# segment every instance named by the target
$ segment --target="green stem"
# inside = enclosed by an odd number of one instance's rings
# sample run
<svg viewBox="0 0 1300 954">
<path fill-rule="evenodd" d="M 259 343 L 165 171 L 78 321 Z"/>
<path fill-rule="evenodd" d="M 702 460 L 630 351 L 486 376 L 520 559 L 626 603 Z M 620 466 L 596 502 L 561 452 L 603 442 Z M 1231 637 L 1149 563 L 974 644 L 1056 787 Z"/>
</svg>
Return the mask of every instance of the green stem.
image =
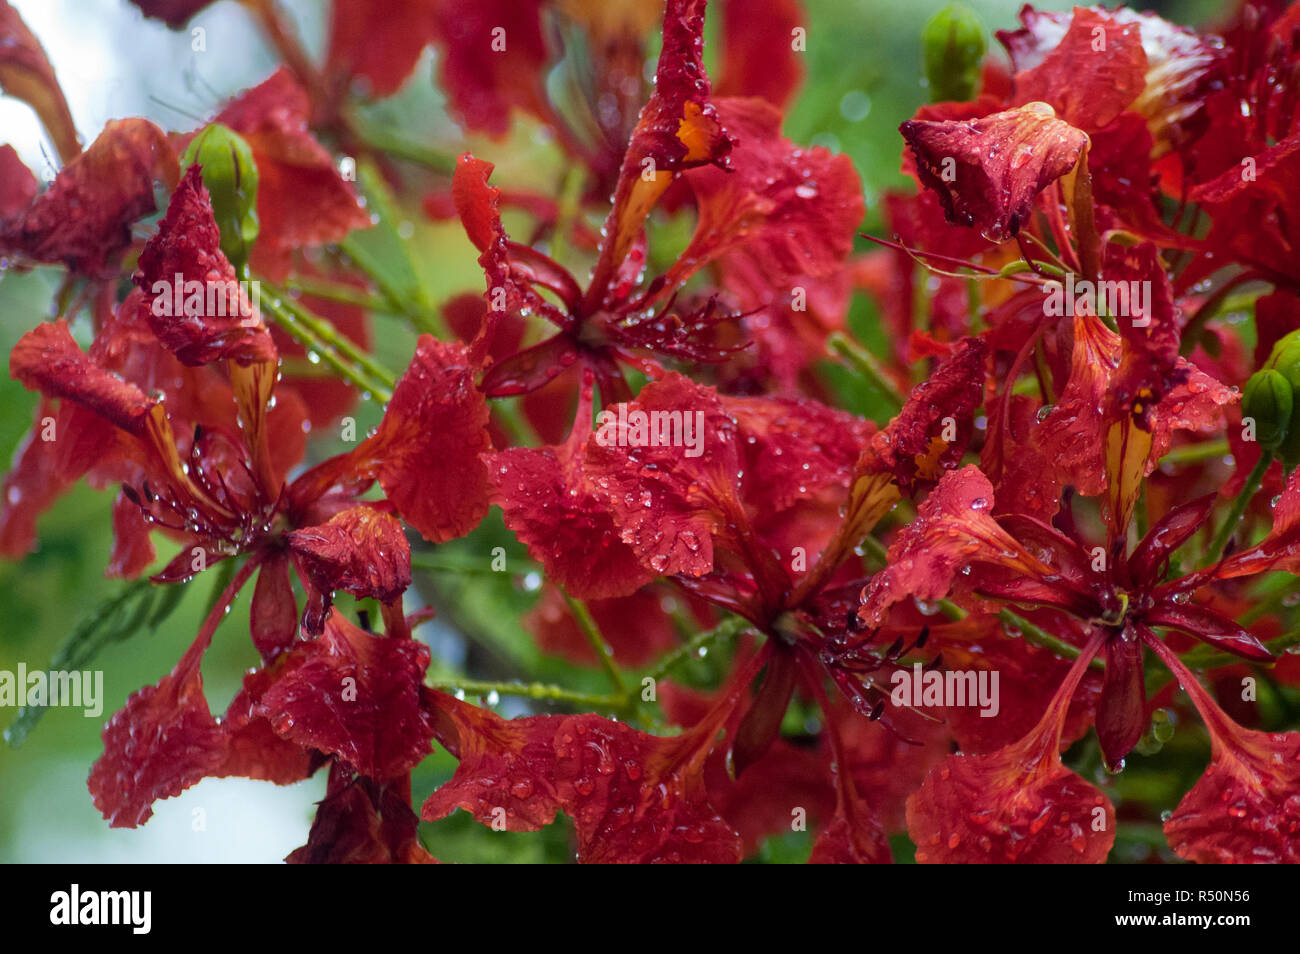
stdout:
<svg viewBox="0 0 1300 954">
<path fill-rule="evenodd" d="M 1207 566 L 1217 563 L 1237 527 L 1244 512 L 1260 486 L 1265 473 L 1272 462 L 1272 453 L 1263 450 L 1259 460 L 1250 473 L 1242 490 L 1234 500 L 1228 515 L 1212 541 L 1202 565 Z"/>
<path fill-rule="evenodd" d="M 1197 462 L 1223 456 L 1231 453 L 1231 449 L 1226 439 L 1220 439 L 1201 443 L 1184 445 L 1172 449 L 1161 458 L 1161 463 L 1180 464 Z"/>
<path fill-rule="evenodd" d="M 657 682 L 664 677 L 679 664 L 694 656 L 702 649 L 717 641 L 732 638 L 750 628 L 751 624 L 741 617 L 735 616 L 724 621 L 714 628 L 698 634 L 664 658 L 646 676 Z"/>
<path fill-rule="evenodd" d="M 362 368 L 375 379 L 382 382 L 390 389 L 396 385 L 396 376 L 360 349 L 346 336 L 340 333 L 332 322 L 314 313 L 277 288 L 270 286 L 272 294 L 282 298 L 283 304 L 291 310 L 301 323 L 321 339 L 327 342 L 338 352 Z"/>
<path fill-rule="evenodd" d="M 612 649 L 601 634 L 585 603 L 575 599 L 566 592 L 561 591 L 571 612 L 599 660 L 603 668 L 613 684 L 619 697 L 626 700 L 629 694 L 626 682 L 614 661 Z"/>
<path fill-rule="evenodd" d="M 906 401 L 906 395 L 902 394 L 889 379 L 881 362 L 867 350 L 854 342 L 841 332 L 834 332 L 827 340 L 828 347 L 831 352 L 842 357 L 878 391 L 900 409 Z"/>
<path fill-rule="evenodd" d="M 286 283 L 286 288 L 317 298 L 360 307 L 368 311 L 387 311 L 392 304 L 385 298 L 380 298 L 360 288 L 346 283 L 303 277 L 290 278 Z"/>
<path fill-rule="evenodd" d="M 491 570 L 491 567 L 451 560 L 442 560 L 436 559 L 411 559 L 411 569 L 434 573 L 451 573 L 475 575 L 493 576 L 506 571 Z"/>
<path fill-rule="evenodd" d="M 1000 620 L 1006 625 L 1011 625 L 1020 629 L 1026 642 L 1048 650 L 1060 656 L 1071 659 L 1077 659 L 1081 652 L 1079 648 L 1055 636 L 1011 610 L 1003 609 L 998 614 Z M 1104 669 L 1104 661 L 1095 657 L 1089 664 L 1090 668 Z"/>
<path fill-rule="evenodd" d="M 301 322 L 293 310 L 285 307 L 283 303 L 264 298 L 261 303 L 263 312 L 268 314 L 296 341 L 311 353 L 317 354 L 323 362 L 330 366 L 342 377 L 363 392 L 373 394 L 382 404 L 391 399 L 392 391 L 383 384 L 368 377 L 364 371 L 338 353 L 331 344 Z"/>
<path fill-rule="evenodd" d="M 575 692 L 556 685 L 539 683 L 497 682 L 452 679 L 427 683 L 431 688 L 453 693 L 460 691 L 469 694 L 484 696 L 493 693 L 533 699 L 567 702 L 596 709 L 622 709 L 626 702 L 626 697 Z"/>
</svg>

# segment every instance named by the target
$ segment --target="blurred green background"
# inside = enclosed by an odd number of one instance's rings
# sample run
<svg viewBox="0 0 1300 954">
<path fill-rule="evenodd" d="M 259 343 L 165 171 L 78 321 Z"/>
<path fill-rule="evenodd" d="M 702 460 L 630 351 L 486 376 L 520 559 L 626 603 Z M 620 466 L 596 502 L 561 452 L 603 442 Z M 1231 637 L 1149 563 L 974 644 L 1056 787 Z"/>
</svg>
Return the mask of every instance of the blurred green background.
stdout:
<svg viewBox="0 0 1300 954">
<path fill-rule="evenodd" d="M 212 594 L 211 572 L 189 584 L 178 608 L 154 631 L 107 645 L 92 665 L 104 671 L 104 714 L 95 720 L 74 709 L 51 709 L 20 748 L 0 747 L 0 862 L 277 862 L 306 839 L 314 802 L 323 795 L 325 774 L 286 789 L 247 780 L 206 780 L 177 798 L 157 803 L 153 820 L 138 830 L 110 830 L 93 807 L 84 781 L 100 750 L 100 725 L 133 691 L 162 677 L 190 643 Z M 191 129 L 232 94 L 265 78 L 276 62 L 243 10 L 221 1 L 192 21 L 206 30 L 206 52 L 192 51 L 190 35 L 144 19 L 126 0 L 10 0 L 44 44 L 64 87 L 82 137 L 89 143 L 107 119 L 142 114 L 168 129 Z M 920 76 L 918 37 L 922 23 L 943 4 L 932 0 L 805 0 L 808 18 L 805 86 L 784 127 L 789 138 L 848 153 L 863 179 L 868 205 L 867 228 L 877 228 L 879 191 L 901 185 L 899 124 L 928 98 Z M 0 670 L 43 668 L 69 633 L 123 587 L 102 577 L 110 543 L 109 496 L 82 486 L 40 522 L 40 549 L 18 563 L 0 565 Z M 517 618 L 535 601 L 539 576 L 525 569 L 509 574 L 417 574 L 418 599 L 443 607 L 439 622 L 420 629 L 448 673 L 472 663 L 477 675 L 517 675 L 599 688 L 599 677 L 546 658 L 523 636 Z M 427 53 L 406 89 L 374 115 L 409 138 L 458 154 L 466 144 L 501 166 L 497 181 L 555 176 L 556 159 L 537 161 L 536 142 L 488 143 L 464 139 L 446 117 L 432 82 L 432 54 Z M 413 273 L 428 301 L 483 287 L 472 249 L 457 224 L 428 224 L 413 202 L 392 225 L 408 238 Z M 459 813 L 421 831 L 429 848 L 440 860 L 534 862 L 568 858 L 568 838 L 562 822 L 538 834 L 490 833 Z M 59 270 L 0 271 L 0 348 L 5 352 L 32 326 L 49 316 Z M 204 660 L 205 683 L 214 712 L 224 708 L 256 657 L 247 637 L 248 587 Z M 0 381 L 0 458 L 8 461 L 30 424 L 36 397 L 5 376 Z M 42 132 L 25 104 L 0 99 L 0 141 L 11 142 L 38 175 L 43 167 Z M 442 562 L 507 546 L 513 570 L 528 563 L 495 512 L 472 538 L 438 550 Z M 393 318 L 375 317 L 379 355 L 389 367 L 402 368 L 412 352 L 413 335 Z M 312 51 L 323 49 L 325 4 L 286 2 Z M 444 752 L 427 760 L 415 774 L 416 804 L 455 768 Z M 1015 27 L 1016 0 L 972 2 L 989 30 Z M 1217 11 L 1218 3 L 1207 1 L 1153 5 L 1174 22 L 1191 23 Z M 809 847 L 806 834 L 772 841 L 763 857 L 770 860 L 804 860 Z M 854 307 L 855 331 L 868 342 L 879 339 L 868 305 Z M 864 414 L 874 410 L 861 394 L 845 393 L 845 405 Z M 360 430 L 375 424 L 379 410 L 368 404 L 357 413 Z M 496 707 L 508 717 L 525 710 L 508 700 Z M 1159 797 L 1177 796 L 1179 779 L 1173 777 Z M 0 709 L 0 725 L 9 726 L 15 711 Z"/>
</svg>

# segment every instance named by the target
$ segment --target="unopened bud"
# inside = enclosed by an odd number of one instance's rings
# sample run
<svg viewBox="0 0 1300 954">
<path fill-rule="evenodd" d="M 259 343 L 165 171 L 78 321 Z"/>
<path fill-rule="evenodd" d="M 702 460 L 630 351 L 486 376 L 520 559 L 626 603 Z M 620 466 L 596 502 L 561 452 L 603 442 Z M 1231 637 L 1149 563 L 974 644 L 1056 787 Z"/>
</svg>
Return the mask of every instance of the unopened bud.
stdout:
<svg viewBox="0 0 1300 954">
<path fill-rule="evenodd" d="M 1266 367 L 1252 375 L 1246 384 L 1242 397 L 1242 417 L 1254 419 L 1256 439 L 1260 446 L 1268 450 L 1276 450 L 1286 438 L 1290 426 L 1294 402 L 1294 394 L 1291 382 L 1279 371 Z"/>
<path fill-rule="evenodd" d="M 953 2 L 939 11 L 927 21 L 922 31 L 922 58 L 932 101 L 964 101 L 972 98 L 979 83 L 981 63 L 986 49 L 985 31 L 982 22 L 972 9 L 963 3 Z"/>
<path fill-rule="evenodd" d="M 251 247 L 259 232 L 256 204 L 259 176 L 252 150 L 242 137 L 222 124 L 212 123 L 200 132 L 185 151 L 182 162 L 184 167 L 197 162 L 201 167 L 202 178 L 209 193 L 216 222 L 220 230 L 222 251 L 239 272 L 246 266 Z"/>
</svg>

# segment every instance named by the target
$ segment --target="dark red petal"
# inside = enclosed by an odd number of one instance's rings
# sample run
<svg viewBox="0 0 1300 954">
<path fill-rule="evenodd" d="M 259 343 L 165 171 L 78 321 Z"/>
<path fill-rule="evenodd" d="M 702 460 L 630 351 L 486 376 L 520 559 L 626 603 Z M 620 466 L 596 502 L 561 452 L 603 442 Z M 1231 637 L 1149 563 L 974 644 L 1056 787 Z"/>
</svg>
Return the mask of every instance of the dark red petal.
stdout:
<svg viewBox="0 0 1300 954">
<path fill-rule="evenodd" d="M 1061 41 L 1035 67 L 1016 74 L 1014 81 L 1018 102 L 1043 101 L 1054 107 L 1061 118 L 1078 128 L 1091 132 L 1108 124 L 1127 108 L 1144 90 L 1148 65 L 1139 25 L 1133 22 L 1123 22 L 1102 12 L 1078 7 Z"/>
<path fill-rule="evenodd" d="M 561 808 L 555 781 L 555 754 L 552 744 L 561 716 L 536 716 L 506 720 L 489 711 L 463 703 L 446 694 L 429 691 L 426 696 L 450 726 L 450 739 L 440 731 L 439 740 L 456 754 L 460 762 L 452 779 L 433 792 L 424 804 L 420 816 L 431 821 L 445 817 L 460 807 L 471 813 L 480 823 L 513 831 L 535 831 L 551 823 Z"/>
<path fill-rule="evenodd" d="M 1086 133 L 1057 118 L 1050 105 L 1032 103 L 972 121 L 944 121 L 910 120 L 899 128 L 915 155 L 920 181 L 940 198 L 949 222 L 976 227 L 990 240 L 999 242 L 1016 235 L 1039 192 L 1075 167 L 1088 144 Z"/>
<path fill-rule="evenodd" d="M 162 131 L 143 119 L 110 120 L 91 146 L 62 169 L 49 189 L 40 195 L 23 216 L 0 227 L 0 249 L 16 251 L 41 262 L 66 264 L 70 269 L 99 277 L 114 273 L 119 254 L 130 242 L 130 224 L 155 211 L 154 182 L 158 179 L 173 188 L 179 173 L 175 154 Z"/>
<path fill-rule="evenodd" d="M 1088 662 L 1101 645 L 1096 638 L 1074 664 L 1039 724 L 1020 741 L 988 755 L 952 755 L 928 775 L 921 787 L 907 800 L 908 829 L 916 846 L 918 863 L 1103 863 L 1115 838 L 1115 810 L 1104 794 L 1062 765 L 1059 753 L 1061 729 L 1068 704 Z"/>
<path fill-rule="evenodd" d="M 1181 801 L 1164 826 L 1169 844 L 1179 856 L 1200 863 L 1300 863 L 1300 743 L 1300 732 L 1270 733 L 1248 730 L 1228 718 L 1172 651 L 1157 640 L 1151 646 L 1175 674 L 1197 708 L 1211 735 L 1212 751 L 1210 762 L 1202 777 Z"/>
<path fill-rule="evenodd" d="M 16 453 L 13 465 L 0 488 L 0 554 L 11 559 L 21 557 L 36 545 L 36 520 L 93 465 L 113 465 L 118 435 L 99 415 L 68 401 L 56 409 L 52 399 L 42 397 L 35 411 L 33 425 Z M 46 435 L 56 439 L 45 440 Z"/>
<path fill-rule="evenodd" d="M 439 87 L 447 94 L 450 113 L 468 130 L 485 132 L 498 138 L 508 132 L 511 107 L 544 114 L 543 70 L 549 58 L 541 22 L 542 0 L 448 0 L 435 5 L 436 40 L 439 56 Z"/>
<path fill-rule="evenodd" d="M 130 0 L 147 17 L 161 20 L 174 29 L 180 29 L 195 15 L 210 5 L 214 0 Z"/>
<path fill-rule="evenodd" d="M 283 673 L 283 662 L 247 672 L 240 690 L 234 697 L 221 722 L 225 747 L 222 763 L 211 773 L 217 777 L 241 777 L 271 782 L 282 785 L 292 784 L 307 778 L 317 765 L 312 748 L 303 746 L 278 736 L 259 707 L 265 693 Z M 262 579 L 271 564 L 263 564 Z"/>
<path fill-rule="evenodd" d="M 941 476 L 959 463 L 973 432 L 974 412 L 983 402 L 985 349 L 981 338 L 965 338 L 956 348 L 953 355 L 912 391 L 906 404 L 886 428 L 874 436 L 860 466 L 867 472 L 890 474 L 904 492 L 912 493 L 920 486 L 939 480 Z"/>
<path fill-rule="evenodd" d="M 195 366 L 229 358 L 245 365 L 255 362 L 277 362 L 276 349 L 246 286 L 240 286 L 234 268 L 220 249 L 220 234 L 198 164 L 187 169 L 156 232 L 142 251 L 134 281 L 144 295 L 140 303 L 141 313 L 161 342 L 185 364 Z"/>
<path fill-rule="evenodd" d="M 1294 226 L 1300 215 L 1300 130 L 1251 156 L 1253 175 L 1245 176 L 1243 166 L 1236 161 L 1218 177 L 1193 188 L 1189 197 L 1210 210 L 1214 222 L 1208 240 L 1212 247 L 1224 249 L 1227 256 L 1272 273 L 1283 286 L 1294 280 L 1296 258 L 1300 256 L 1300 240 Z"/>
<path fill-rule="evenodd" d="M 1006 568 L 1041 580 L 1054 572 L 1031 555 L 989 515 L 994 503 L 993 487 L 974 464 L 945 474 L 918 510 L 917 518 L 904 528 L 890 548 L 887 567 L 875 575 L 864 590 L 859 616 L 868 628 L 882 625 L 891 605 L 910 595 L 919 600 L 933 601 L 946 596 L 962 566 L 978 562 Z"/>
<path fill-rule="evenodd" d="M 1199 530 L 1206 526 L 1207 521 L 1217 499 L 1217 495 L 1209 494 L 1173 508 L 1150 529 L 1129 558 L 1130 573 L 1134 579 L 1155 582 L 1163 579 L 1170 557 Z"/>
<path fill-rule="evenodd" d="M 22 336 L 10 353 L 10 374 L 30 389 L 39 390 L 47 396 L 71 400 L 93 411 L 123 430 L 138 436 L 144 432 L 146 421 L 157 402 L 117 375 L 98 366 L 76 345 L 63 319 L 53 322 L 43 323 Z"/>
<path fill-rule="evenodd" d="M 888 864 L 893 860 L 886 835 L 866 813 L 856 813 L 849 817 L 839 811 L 819 830 L 809 860 L 809 864 Z"/>
<path fill-rule="evenodd" d="M 781 136 L 781 113 L 765 99 L 716 99 L 717 116 L 737 144 L 730 156 L 734 172 L 706 165 L 685 173 L 696 198 L 698 219 L 693 239 L 669 274 L 670 283 L 682 282 L 695 270 L 728 251 L 741 250 L 772 283 L 778 286 L 804 274 L 818 279 L 832 273 L 852 248 L 853 238 L 864 211 L 861 184 L 847 155 L 834 155 L 822 147 L 800 148 Z"/>
<path fill-rule="evenodd" d="M 0 146 L 0 224 L 17 215 L 27 208 L 38 193 L 39 186 L 35 177 L 21 160 L 11 145 Z"/>
<path fill-rule="evenodd" d="M 269 660 L 290 647 L 298 631 L 298 612 L 290 575 L 288 555 L 277 552 L 264 561 L 260 569 L 250 607 L 250 632 L 254 643 L 264 660 Z"/>
<path fill-rule="evenodd" d="M 778 736 L 797 681 L 798 668 L 796 659 L 787 652 L 778 651 L 771 654 L 763 676 L 763 681 L 738 727 L 732 740 L 731 754 L 733 771 L 737 777 L 766 753 Z"/>
<path fill-rule="evenodd" d="M 1300 573 L 1300 470 L 1293 470 L 1273 510 L 1272 528 L 1262 541 L 1255 546 L 1234 554 L 1210 571 L 1202 571 L 1202 575 L 1222 579 L 1256 575 L 1273 570 L 1284 570 L 1293 574 Z"/>
<path fill-rule="evenodd" d="M 578 860 L 582 863 L 735 863 L 741 859 L 740 838 L 711 806 L 700 769 L 713 741 L 711 733 L 701 739 L 695 732 L 671 738 L 654 737 L 595 715 L 565 717 L 554 732 L 555 777 L 558 796 L 575 823 L 578 842 Z"/>
<path fill-rule="evenodd" d="M 374 474 L 404 520 L 431 542 L 440 543 L 468 533 L 487 513 L 489 488 L 487 469 L 479 454 L 492 449 L 487 430 L 489 412 L 483 396 L 474 383 L 475 368 L 469 363 L 463 346 L 422 335 L 410 366 L 400 379 L 377 432 L 352 454 L 359 466 Z"/>
<path fill-rule="evenodd" d="M 80 151 L 76 130 L 68 106 L 53 69 L 39 41 L 26 26 L 19 14 L 7 0 L 0 0 L 0 90 L 29 104 L 36 113 L 55 145 L 59 155 L 65 162 L 72 160 Z"/>
<path fill-rule="evenodd" d="M 263 696 L 255 711 L 268 720 L 279 735 L 296 743 L 336 755 L 366 775 L 378 779 L 394 778 L 408 771 L 429 753 L 433 725 L 420 700 L 420 686 L 430 658 L 427 646 L 412 640 L 372 636 L 349 623 L 334 611 L 327 620 L 321 637 L 295 647 L 286 659 L 281 674 Z"/>
<path fill-rule="evenodd" d="M 1010 639 L 1015 630 L 992 615 L 972 614 L 960 621 L 930 626 L 926 649 L 941 655 L 945 671 L 997 673 L 998 698 L 996 715 L 990 715 L 979 706 L 948 706 L 942 714 L 962 752 L 970 754 L 987 754 L 1016 742 L 1031 731 L 1049 705 L 1057 686 L 1068 672 L 1070 661 L 1020 639 Z M 1102 677 L 1091 668 L 1083 676 L 1067 711 L 1062 733 L 1062 746 L 1067 746 L 1085 734 L 1093 723 Z M 1083 626 L 1061 622 L 1059 630 L 1049 619 L 1038 618 L 1034 620 L 1052 632 L 1073 633 Z"/>
<path fill-rule="evenodd" d="M 1097 706 L 1096 729 L 1104 760 L 1112 768 L 1121 765 L 1125 757 L 1140 738 L 1147 725 L 1145 684 L 1143 672 L 1143 642 L 1132 627 L 1126 627 L 1121 634 L 1111 636 L 1105 646 L 1106 665 L 1101 697 Z"/>
<path fill-rule="evenodd" d="M 577 285 L 567 272 L 541 253 L 509 241 L 500 219 L 500 190 L 487 183 L 495 166 L 466 153 L 458 159 L 453 176 L 452 197 L 458 214 L 470 240 L 480 252 L 478 261 L 485 275 L 487 308 L 482 325 L 471 346 L 471 356 L 478 361 L 496 344 L 497 330 L 502 322 L 526 309 L 535 311 L 562 325 L 566 317 L 529 285 L 535 283 L 557 290 L 569 308 L 578 300 Z M 483 390 L 487 394 L 513 394 L 539 387 L 573 361 L 547 352 L 548 342 L 515 355 L 513 361 L 521 364 L 517 372 L 504 371 L 501 361 L 484 378 Z M 504 378 L 530 378 L 536 373 L 540 379 L 512 387 Z M 561 343 L 572 348 L 566 338 Z"/>
<path fill-rule="evenodd" d="M 707 0 L 668 0 L 664 14 L 663 42 L 656 72 L 654 92 L 641 113 L 624 156 L 612 207 L 604 227 L 604 238 L 585 304 L 593 309 L 603 303 L 611 282 L 639 236 L 646 217 L 682 170 L 709 163 L 725 166 L 733 141 L 723 128 L 709 99 L 710 83 L 703 62 L 704 14 Z"/>
<path fill-rule="evenodd" d="M 113 503 L 112 514 L 114 540 L 108 567 L 105 572 L 106 577 L 135 578 L 154 561 L 155 552 L 150 539 L 151 526 L 144 518 L 140 506 L 119 492 Z"/>
<path fill-rule="evenodd" d="M 437 5 L 424 0 L 335 0 L 331 7 L 328 55 L 328 68 L 349 80 L 364 78 L 369 95 L 385 98 L 397 91 L 412 72 L 424 48 L 433 38 Z"/>
<path fill-rule="evenodd" d="M 560 333 L 493 363 L 483 375 L 481 386 L 484 395 L 490 397 L 505 397 L 535 392 L 574 365 L 580 355 L 572 335 Z"/>
<path fill-rule="evenodd" d="M 1129 106 L 1147 121 L 1156 149 L 1142 152 L 1142 161 L 1161 156 L 1190 136 L 1196 118 L 1204 109 L 1207 94 L 1223 76 L 1221 68 L 1226 57 L 1220 38 L 1177 26 L 1151 13 L 1141 13 L 1122 7 L 1107 11 L 1097 8 L 1072 13 L 1037 10 L 1025 4 L 1019 15 L 1024 27 L 1016 31 L 997 31 L 997 37 L 1008 49 L 1016 72 L 1035 71 L 1060 43 L 1078 13 L 1106 19 L 1108 44 L 1116 25 L 1137 24 L 1146 62 L 1146 75 L 1137 99 Z M 1096 91 L 1101 99 L 1107 99 L 1103 91 Z"/>
<path fill-rule="evenodd" d="M 394 517 L 364 504 L 340 512 L 324 524 L 291 531 L 285 536 L 289 546 L 317 590 L 328 594 L 340 589 L 359 597 L 372 597 L 384 603 L 390 603 L 400 597 L 410 583 L 410 549 L 400 522 Z"/>
<path fill-rule="evenodd" d="M 620 538 L 618 527 L 595 487 L 585 475 L 581 458 L 562 447 L 514 448 L 492 455 L 489 464 L 494 491 L 493 501 L 502 507 L 505 523 L 528 548 L 530 555 L 544 566 L 547 576 L 576 598 L 595 599 L 629 596 L 656 575 L 642 564 L 633 548 Z"/>
<path fill-rule="evenodd" d="M 1163 827 L 1170 846 L 1181 857 L 1201 864 L 1249 863 L 1300 864 L 1300 737 L 1300 733 L 1265 733 L 1236 727 L 1229 745 L 1216 746 L 1210 765 L 1193 788 L 1185 795 Z"/>
<path fill-rule="evenodd" d="M 795 27 L 808 27 L 805 12 L 798 0 L 724 0 L 720 5 L 722 19 L 720 33 L 723 46 L 723 54 L 716 91 L 719 96 L 759 96 L 782 108 L 788 106 L 803 77 L 801 54 L 794 49 Z"/>
<path fill-rule="evenodd" d="M 417 835 L 418 821 L 409 804 L 408 784 L 383 784 L 361 777 L 353 778 L 337 768 L 331 773 L 331 783 L 326 798 L 319 804 L 307 844 L 291 853 L 285 860 L 291 864 L 427 864 L 436 862 L 420 844 Z"/>
<path fill-rule="evenodd" d="M 224 756 L 223 733 L 211 714 L 203 692 L 198 653 L 190 651 L 161 683 L 138 690 L 104 727 L 102 734 L 105 750 L 92 769 L 88 784 L 94 803 L 112 827 L 137 827 L 151 818 L 153 801 L 177 795 L 218 769 Z"/>
<path fill-rule="evenodd" d="M 1216 648 L 1259 662 L 1273 662 L 1275 657 L 1267 650 L 1256 636 L 1233 621 L 1210 609 L 1194 604 L 1165 600 L 1144 614 L 1143 618 L 1146 623 L 1153 626 L 1165 626 L 1180 630 Z"/>
<path fill-rule="evenodd" d="M 740 469 L 739 442 L 736 422 L 727 414 L 715 391 L 674 372 L 646 386 L 626 408 L 626 427 L 622 422 L 619 405 L 606 410 L 586 446 L 586 472 L 598 495 L 602 496 L 622 534 L 644 565 L 659 575 L 684 573 L 699 577 L 714 567 L 714 535 L 733 536 L 733 528 L 747 523 L 738 495 L 737 474 Z M 672 421 L 672 417 L 653 418 L 648 415 L 677 414 L 679 445 L 649 446 L 649 421 Z M 685 446 L 685 425 L 689 420 L 697 448 Z"/>
</svg>

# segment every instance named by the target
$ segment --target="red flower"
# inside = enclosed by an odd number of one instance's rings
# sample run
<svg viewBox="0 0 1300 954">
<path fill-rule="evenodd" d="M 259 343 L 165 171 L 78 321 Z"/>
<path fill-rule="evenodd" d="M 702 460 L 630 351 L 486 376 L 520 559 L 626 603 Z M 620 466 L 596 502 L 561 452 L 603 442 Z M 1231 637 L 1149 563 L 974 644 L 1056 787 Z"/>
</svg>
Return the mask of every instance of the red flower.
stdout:
<svg viewBox="0 0 1300 954">
<path fill-rule="evenodd" d="M 22 255 L 39 262 L 63 262 L 69 269 L 100 278 L 114 275 L 122 252 L 130 242 L 130 225 L 155 211 L 154 180 L 174 188 L 178 173 L 176 156 L 161 130 L 143 119 L 112 120 L 85 152 L 70 158 L 49 189 L 38 196 L 23 213 L 0 223 L 0 252 Z"/>
<path fill-rule="evenodd" d="M 452 190 L 456 208 L 486 272 L 489 315 L 475 351 L 485 352 L 504 313 L 536 311 L 561 329 L 556 336 L 492 364 L 481 383 L 488 396 L 519 394 L 538 388 L 580 359 L 595 372 L 604 396 L 625 399 L 630 395 L 617 365 L 648 366 L 634 353 L 644 349 L 681 359 L 722 361 L 734 347 L 716 339 L 716 325 L 729 318 L 712 296 L 689 310 L 674 309 L 677 292 L 689 277 L 712 260 L 739 270 L 746 260 L 768 272 L 772 290 L 761 303 L 790 294 L 785 282 L 831 275 L 850 249 L 852 230 L 862 215 L 860 189 L 850 163 L 819 149 L 798 150 L 779 137 L 779 115 L 770 104 L 757 100 L 711 102 L 701 57 L 702 3 L 673 0 L 665 15 L 665 39 L 654 91 L 628 141 L 593 274 L 585 289 L 562 267 L 541 253 L 509 240 L 498 219 L 499 190 L 486 185 L 493 166 L 467 155 L 458 163 Z M 645 257 L 640 235 L 648 215 L 678 177 L 685 176 L 701 212 L 693 241 L 668 271 L 639 289 Z M 559 297 L 560 307 L 543 297 L 542 290 Z"/>
<path fill-rule="evenodd" d="M 1010 514 L 994 519 L 993 487 L 975 467 L 947 474 L 890 551 L 890 565 L 867 585 L 860 614 L 866 626 L 880 625 L 888 608 L 909 593 L 927 601 L 943 597 L 959 581 L 975 595 L 1011 603 L 1048 607 L 1070 615 L 1094 632 L 1105 633 L 1106 677 L 1097 711 L 1097 731 L 1107 763 L 1116 766 L 1136 743 L 1145 725 L 1145 694 L 1141 658 L 1143 645 L 1156 648 L 1155 628 L 1175 629 L 1243 658 L 1265 661 L 1273 658 L 1254 635 L 1231 620 L 1188 600 L 1214 575 L 1200 573 L 1165 581 L 1170 555 L 1203 525 L 1213 499 L 1206 498 L 1170 511 L 1129 554 L 1121 545 L 1090 547 L 1031 517 Z"/>
<path fill-rule="evenodd" d="M 970 121 L 945 121 L 911 120 L 899 127 L 915 156 L 918 176 L 940 199 L 949 222 L 977 227 L 990 241 L 999 242 L 1015 236 L 1041 190 L 1073 169 L 1086 152 L 1088 136 L 1057 117 L 1051 107 L 1042 103 L 1030 104 Z"/>
</svg>

